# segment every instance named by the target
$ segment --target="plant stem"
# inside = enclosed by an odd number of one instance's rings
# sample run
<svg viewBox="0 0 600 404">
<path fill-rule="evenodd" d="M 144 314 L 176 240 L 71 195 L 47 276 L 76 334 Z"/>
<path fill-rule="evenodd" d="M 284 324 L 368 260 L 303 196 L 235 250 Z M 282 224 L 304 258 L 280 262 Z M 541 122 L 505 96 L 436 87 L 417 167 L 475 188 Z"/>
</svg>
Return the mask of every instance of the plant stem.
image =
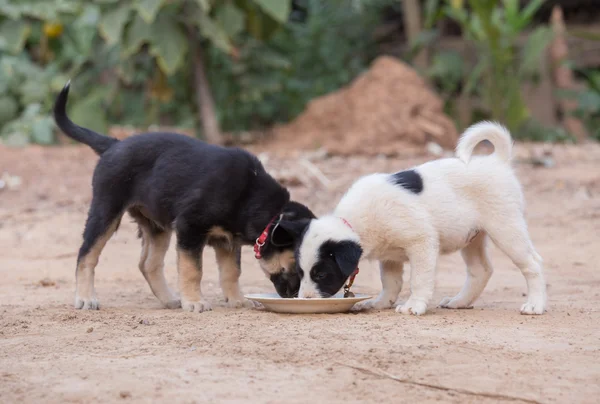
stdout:
<svg viewBox="0 0 600 404">
<path fill-rule="evenodd" d="M 406 28 L 406 32 L 409 43 L 413 43 L 418 37 L 422 30 L 421 13 L 420 5 L 418 0 L 403 0 L 403 7 L 404 23 Z M 426 69 L 428 62 L 428 53 L 426 48 L 424 48 L 413 58 L 414 65 L 420 69 Z"/>
<path fill-rule="evenodd" d="M 208 142 L 215 144 L 222 144 L 224 143 L 217 118 L 212 94 L 208 80 L 206 76 L 204 61 L 204 55 L 201 42 L 197 38 L 196 31 L 193 26 L 188 26 L 188 33 L 195 84 L 195 90 L 197 102 L 198 113 L 198 117 L 202 125 L 204 135 Z"/>
</svg>

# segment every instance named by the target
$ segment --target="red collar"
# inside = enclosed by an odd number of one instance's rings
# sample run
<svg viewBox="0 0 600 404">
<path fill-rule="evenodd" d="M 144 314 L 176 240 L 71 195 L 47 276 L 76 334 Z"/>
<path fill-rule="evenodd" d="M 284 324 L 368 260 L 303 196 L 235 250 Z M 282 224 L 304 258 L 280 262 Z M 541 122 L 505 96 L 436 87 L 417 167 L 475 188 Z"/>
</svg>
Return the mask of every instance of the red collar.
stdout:
<svg viewBox="0 0 600 404">
<path fill-rule="evenodd" d="M 274 216 L 270 221 L 255 242 L 254 247 L 255 258 L 257 259 L 261 259 L 262 257 L 261 249 L 265 244 L 269 234 L 269 231 L 273 223 L 278 216 Z"/>
<path fill-rule="evenodd" d="M 354 282 L 355 278 L 358 274 L 359 272 L 359 268 L 357 267 L 356 269 L 349 278 L 348 282 L 344 287 L 344 297 L 352 297 L 355 295 L 354 294 L 350 292 L 350 288 L 351 288 Z"/>
<path fill-rule="evenodd" d="M 355 278 L 358 274 L 359 273 L 359 269 L 358 266 L 354 272 L 353 272 L 349 278 L 348 282 L 344 287 L 344 297 L 354 296 L 355 295 L 351 294 L 350 289 L 352 286 L 354 282 Z M 346 226 L 348 226 L 352 231 L 353 229 L 349 222 L 345 219 L 341 217 L 340 218 Z"/>
</svg>

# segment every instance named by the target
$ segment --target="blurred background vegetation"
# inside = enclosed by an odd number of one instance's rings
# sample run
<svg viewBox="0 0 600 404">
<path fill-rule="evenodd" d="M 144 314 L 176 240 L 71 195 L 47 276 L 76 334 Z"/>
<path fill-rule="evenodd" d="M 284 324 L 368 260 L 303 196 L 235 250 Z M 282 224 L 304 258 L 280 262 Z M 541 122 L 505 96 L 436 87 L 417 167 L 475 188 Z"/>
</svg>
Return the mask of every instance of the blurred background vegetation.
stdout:
<svg viewBox="0 0 600 404">
<path fill-rule="evenodd" d="M 547 23 L 552 6 L 560 3 L 577 24 L 595 24 L 600 6 L 597 1 L 439 0 L 8 0 L 0 1 L 0 136 L 4 143 L 17 146 L 30 143 L 51 144 L 57 141 L 50 111 L 54 97 L 68 79 L 74 79 L 70 115 L 74 121 L 104 133 L 114 124 L 144 128 L 155 125 L 189 128 L 213 143 L 224 143 L 221 133 L 260 131 L 298 116 L 310 100 L 341 88 L 366 69 L 376 56 L 389 53 L 413 64 L 445 100 L 447 112 L 461 129 L 478 119 L 488 118 L 502 121 L 519 136 L 535 140 L 570 140 L 572 136 L 557 120 L 536 116 L 527 100 L 528 92 L 544 79 L 546 51 L 554 36 Z M 576 59 L 565 61 L 578 79 L 578 88 L 552 92 L 553 97 L 576 101 L 570 112 L 583 123 L 590 135 L 600 139 L 600 71 L 594 63 L 579 65 Z M 594 31 L 576 29 L 567 33 L 594 42 L 600 38 Z M 416 35 L 410 25 L 414 7 L 418 7 L 420 25 Z M 569 12 L 575 6 L 584 12 Z"/>
</svg>

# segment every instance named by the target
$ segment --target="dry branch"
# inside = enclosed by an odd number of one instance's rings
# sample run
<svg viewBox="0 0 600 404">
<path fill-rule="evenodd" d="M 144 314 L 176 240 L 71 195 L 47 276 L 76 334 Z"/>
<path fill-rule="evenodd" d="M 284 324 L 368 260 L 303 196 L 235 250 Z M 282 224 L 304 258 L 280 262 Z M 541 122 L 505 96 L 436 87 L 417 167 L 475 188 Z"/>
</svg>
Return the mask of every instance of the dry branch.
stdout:
<svg viewBox="0 0 600 404">
<path fill-rule="evenodd" d="M 479 397 L 484 397 L 497 400 L 520 401 L 535 404 L 541 404 L 540 402 L 532 399 L 493 393 L 477 392 L 459 388 L 453 388 L 427 383 L 414 381 L 398 377 L 379 369 L 370 369 L 365 367 L 337 362 L 337 364 L 343 366 L 377 377 L 390 379 L 400 383 L 419 386 L 442 391 L 450 392 Z"/>
</svg>

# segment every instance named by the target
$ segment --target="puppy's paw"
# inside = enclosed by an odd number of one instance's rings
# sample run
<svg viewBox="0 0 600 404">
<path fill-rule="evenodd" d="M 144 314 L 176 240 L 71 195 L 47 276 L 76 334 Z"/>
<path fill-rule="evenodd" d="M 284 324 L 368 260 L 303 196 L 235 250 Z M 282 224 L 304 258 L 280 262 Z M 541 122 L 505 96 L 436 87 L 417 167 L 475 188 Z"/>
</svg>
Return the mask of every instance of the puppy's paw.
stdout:
<svg viewBox="0 0 600 404">
<path fill-rule="evenodd" d="M 445 297 L 440 301 L 439 305 L 440 307 L 448 309 L 471 309 L 474 307 L 470 304 L 462 301 L 456 297 L 453 298 L 449 297 Z"/>
<path fill-rule="evenodd" d="M 355 311 L 380 310 L 392 308 L 394 302 L 387 300 L 373 299 L 362 301 L 355 304 L 351 310 Z"/>
<path fill-rule="evenodd" d="M 545 311 L 545 305 L 542 298 L 541 298 L 539 302 L 531 301 L 529 301 L 522 305 L 521 309 L 520 310 L 521 314 L 526 315 L 540 315 L 544 313 Z"/>
<path fill-rule="evenodd" d="M 99 303 L 96 297 L 89 298 L 84 298 L 77 296 L 76 296 L 74 305 L 75 309 L 90 310 L 98 310 L 99 308 Z"/>
<path fill-rule="evenodd" d="M 175 299 L 168 301 L 165 303 L 164 304 L 165 308 L 170 309 L 177 309 L 182 307 L 181 301 L 178 299 Z"/>
<path fill-rule="evenodd" d="M 191 301 L 186 300 L 182 298 L 181 303 L 182 309 L 186 311 L 199 313 L 212 310 L 211 304 L 205 300 Z"/>
<path fill-rule="evenodd" d="M 397 313 L 418 315 L 417 316 L 425 314 L 427 310 L 427 304 L 422 301 L 413 299 L 409 299 L 408 301 L 401 306 L 399 306 L 395 309 Z"/>
<path fill-rule="evenodd" d="M 227 307 L 232 308 L 253 308 L 260 307 L 260 303 L 249 300 L 248 300 L 242 297 L 238 297 L 240 298 L 228 299 L 226 301 Z"/>
</svg>

